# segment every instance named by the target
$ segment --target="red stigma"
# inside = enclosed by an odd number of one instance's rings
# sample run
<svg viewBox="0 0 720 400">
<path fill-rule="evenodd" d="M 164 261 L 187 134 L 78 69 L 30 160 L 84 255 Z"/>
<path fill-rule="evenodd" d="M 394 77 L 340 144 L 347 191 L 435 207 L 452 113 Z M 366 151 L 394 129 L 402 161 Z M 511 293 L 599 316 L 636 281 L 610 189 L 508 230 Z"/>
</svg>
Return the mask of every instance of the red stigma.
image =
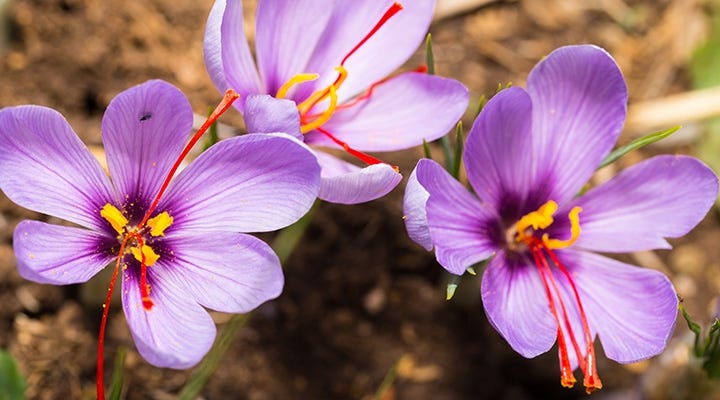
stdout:
<svg viewBox="0 0 720 400">
<path fill-rule="evenodd" d="M 602 387 L 602 383 L 597 372 L 596 361 L 592 334 L 590 330 L 585 311 L 579 293 L 572 276 L 567 269 L 560 261 L 552 250 L 540 239 L 533 237 L 529 237 L 526 242 L 532 255 L 543 282 L 550 310 L 558 326 L 558 347 L 561 377 L 561 384 L 565 387 L 573 387 L 576 381 L 571 366 L 566 335 L 568 336 L 584 376 L 583 383 L 588 394 Z M 572 289 L 575 304 L 580 315 L 584 340 L 586 345 L 586 349 L 581 349 L 571 324 L 567 308 L 561 294 L 558 282 L 552 271 L 548 257 L 566 279 Z"/>
<path fill-rule="evenodd" d="M 232 104 L 240 96 L 232 89 L 226 91 L 223 99 L 205 122 L 189 141 L 171 168 L 153 201 L 135 230 L 126 234 L 121 242 L 112 276 L 110 281 L 101 319 L 98 340 L 98 352 L 96 376 L 96 396 L 98 400 L 104 400 L 104 339 L 111 299 L 118 273 L 123 262 L 128 241 L 133 238 L 141 250 L 144 242 L 139 232 L 146 228 L 146 224 L 157 207 L 172 178 L 182 162 L 187 156 L 192 148 L 202 136 L 221 115 L 230 108 Z M 141 251 L 140 292 L 143 309 L 150 312 L 154 305 L 150 295 L 150 286 L 147 281 L 147 266 L 145 254 Z"/>
<path fill-rule="evenodd" d="M 345 56 L 341 61 L 340 65 L 344 65 L 348 58 L 354 53 L 363 45 L 389 20 L 398 12 L 404 8 L 400 3 L 394 2 L 388 9 L 376 24 L 370 31 L 370 32 L 363 37 Z"/>
<path fill-rule="evenodd" d="M 297 106 L 300 113 L 301 127 L 305 129 L 301 132 L 306 133 L 314 130 L 323 134 L 348 153 L 369 165 L 383 163 L 378 159 L 351 147 L 345 142 L 340 140 L 322 126 L 332 116 L 335 111 L 349 108 L 371 97 L 375 88 L 389 79 L 389 78 L 376 82 L 363 94 L 344 104 L 336 105 L 337 97 L 336 92 L 345 80 L 348 74 L 344 67 L 347 60 L 372 37 L 377 33 L 380 28 L 404 7 L 399 3 L 395 1 L 385 12 L 371 29 L 342 59 L 338 68 L 338 76 L 331 85 L 314 93 Z M 317 105 L 330 97 L 330 104 L 324 112 L 311 112 Z M 278 92 L 285 94 L 285 89 Z"/>
</svg>

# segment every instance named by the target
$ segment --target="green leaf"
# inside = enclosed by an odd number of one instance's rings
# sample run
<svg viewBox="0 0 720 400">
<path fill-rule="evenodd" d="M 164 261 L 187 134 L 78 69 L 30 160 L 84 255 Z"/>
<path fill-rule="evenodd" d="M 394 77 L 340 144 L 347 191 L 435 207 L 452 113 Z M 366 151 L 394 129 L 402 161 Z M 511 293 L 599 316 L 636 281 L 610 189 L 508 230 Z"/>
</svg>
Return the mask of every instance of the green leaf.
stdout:
<svg viewBox="0 0 720 400">
<path fill-rule="evenodd" d="M 695 335 L 693 350 L 693 354 L 698 357 L 703 357 L 703 349 L 701 345 L 701 328 L 699 324 L 694 321 L 684 308 L 682 304 L 679 304 L 678 307 L 687 323 L 689 328 Z"/>
<path fill-rule="evenodd" d="M 655 132 L 632 141 L 626 145 L 619 148 L 610 153 L 603 161 L 598 168 L 598 170 L 614 162 L 618 159 L 631 151 L 638 149 L 665 138 L 679 130 L 682 126 L 675 126 L 665 130 L 656 132 Z"/>
<path fill-rule="evenodd" d="M 232 316 L 221 330 L 212 348 L 194 371 L 178 396 L 178 400 L 193 400 L 197 398 L 203 388 L 207 383 L 223 358 L 225 353 L 233 342 L 240 328 L 244 326 L 249 319 L 251 314 L 237 314 Z"/>
<path fill-rule="evenodd" d="M 25 399 L 26 382 L 19 372 L 12 356 L 8 353 L 4 351 L 0 351 L 0 400 L 20 400 Z"/>
<path fill-rule="evenodd" d="M 446 300 L 451 300 L 454 295 L 459 284 L 461 279 L 461 276 L 457 275 L 450 275 L 450 280 L 446 288 Z"/>
<path fill-rule="evenodd" d="M 430 75 L 434 75 L 435 73 L 434 56 L 432 46 L 432 40 L 431 35 L 429 32 L 426 38 L 426 57 L 427 73 Z"/>
<path fill-rule="evenodd" d="M 119 400 L 121 397 L 123 387 L 124 377 L 124 366 L 126 353 L 126 349 L 123 347 L 118 347 L 115 357 L 114 366 L 113 377 L 111 386 L 110 400 Z"/>
<path fill-rule="evenodd" d="M 483 94 L 480 98 L 479 101 L 476 114 L 475 115 L 475 119 L 480 114 L 487 103 L 488 101 L 487 97 Z"/>
<path fill-rule="evenodd" d="M 423 140 L 423 149 L 425 158 L 430 159 L 432 159 L 431 149 L 428 142 L 424 139 Z"/>
<path fill-rule="evenodd" d="M 455 152 L 452 166 L 451 175 L 457 180 L 459 176 L 460 169 L 462 158 L 463 149 L 464 143 L 464 133 L 462 123 L 462 121 L 459 121 L 456 126 L 456 139 Z"/>
<path fill-rule="evenodd" d="M 300 219 L 293 224 L 281 230 L 274 239 L 271 246 L 280 260 L 281 264 L 284 264 L 289 258 L 304 234 L 310 222 L 317 207 L 317 200 L 310 210 Z"/>
<path fill-rule="evenodd" d="M 704 352 L 706 357 L 703 366 L 709 377 L 716 379 L 720 379 L 720 322 L 717 318 L 710 329 L 707 340 L 706 340 Z"/>
</svg>

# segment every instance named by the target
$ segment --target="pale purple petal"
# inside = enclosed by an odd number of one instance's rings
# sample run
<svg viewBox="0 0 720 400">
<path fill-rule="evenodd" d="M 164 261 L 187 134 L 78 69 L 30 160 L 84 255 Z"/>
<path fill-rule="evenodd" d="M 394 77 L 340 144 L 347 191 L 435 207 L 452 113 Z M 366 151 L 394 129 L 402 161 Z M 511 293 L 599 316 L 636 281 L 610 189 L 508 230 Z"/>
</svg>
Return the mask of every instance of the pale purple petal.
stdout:
<svg viewBox="0 0 720 400">
<path fill-rule="evenodd" d="M 246 125 L 247 131 L 251 133 L 285 133 L 299 140 L 303 141 L 303 136 L 300 130 L 300 119 L 298 110 L 294 101 L 283 99 L 277 99 L 268 95 L 253 95 L 246 98 L 245 108 L 243 113 Z"/>
<path fill-rule="evenodd" d="M 592 330 L 597 332 L 605 354 L 609 358 L 621 363 L 631 363 L 646 359 L 662 352 L 673 332 L 677 314 L 677 296 L 669 280 L 662 273 L 652 270 L 640 268 L 588 252 L 572 251 L 561 251 L 558 255 L 571 273 L 577 287 Z"/>
<path fill-rule="evenodd" d="M 296 74 L 310 72 L 306 67 L 335 7 L 335 3 L 324 0 L 275 0 L 259 2 L 257 10 L 256 35 L 256 50 L 259 69 L 264 82 L 266 93 L 274 96 L 280 87 Z"/>
<path fill-rule="evenodd" d="M 718 192 L 718 180 L 712 170 L 695 158 L 684 156 L 665 155 L 651 158 L 625 170 L 613 179 L 589 191 L 576 202 L 583 210 L 580 214 L 581 233 L 575 247 L 604 252 L 628 252 L 671 247 L 664 238 L 674 238 L 682 236 L 700 222 L 714 202 Z"/>
<path fill-rule="evenodd" d="M 322 168 L 320 191 L 318 197 L 323 200 L 334 203 L 347 204 L 357 204 L 373 200 L 384 196 L 397 186 L 402 177 L 392 166 L 383 163 L 371 165 L 361 168 L 322 151 L 317 150 L 315 154 Z"/>
<path fill-rule="evenodd" d="M 166 233 L 178 230 L 201 232 L 217 230 L 243 232 L 275 231 L 294 222 L 306 213 L 313 203 L 319 190 L 320 168 L 314 155 L 305 145 L 290 136 L 282 134 L 249 134 L 220 141 L 195 160 L 173 181 L 158 208 L 158 212 L 167 211 L 175 220 Z"/>
<path fill-rule="evenodd" d="M 528 78 L 527 91 L 532 99 L 533 145 L 534 151 L 527 155 L 533 159 L 541 175 L 546 173 L 548 182 L 554 191 L 549 198 L 561 204 L 572 198 L 590 178 L 604 157 L 612 148 L 623 126 L 626 114 L 627 88 L 621 72 L 612 57 L 603 49 L 590 45 L 562 47 L 554 51 L 539 63 L 531 72 Z"/>
<path fill-rule="evenodd" d="M 421 73 L 405 73 L 391 79 L 376 87 L 368 99 L 359 101 L 355 106 L 338 110 L 323 128 L 333 133 L 335 137 L 362 151 L 393 151 L 421 145 L 424 139 L 429 142 L 447 134 L 456 124 L 467 108 L 468 98 L 468 91 L 459 81 Z M 334 143 L 327 136 L 316 132 L 312 132 L 307 135 L 306 143 L 333 147 Z"/>
<path fill-rule="evenodd" d="M 158 263 L 148 269 L 148 282 L 150 289 L 150 297 L 154 304 L 151 310 L 143 308 L 140 290 L 139 268 L 136 263 L 131 263 L 129 268 L 122 272 L 122 303 L 128 325 L 138 352 L 152 365 L 163 368 L 185 369 L 196 365 L 209 350 L 215 338 L 216 329 L 210 315 L 185 292 L 183 287 L 164 277 L 169 273 L 166 267 Z"/>
<path fill-rule="evenodd" d="M 479 200 L 433 160 L 424 159 L 419 161 L 416 168 L 417 180 L 429 194 L 427 202 L 427 219 L 438 262 L 451 273 L 461 275 L 474 264 L 486 259 L 498 250 L 498 246 L 504 235 L 495 224 L 496 216 L 493 209 Z"/>
<path fill-rule="evenodd" d="M 113 257 L 104 250 L 102 244 L 107 242 L 108 238 L 98 233 L 86 229 L 48 224 L 43 222 L 26 220 L 18 224 L 14 232 L 13 243 L 19 274 L 25 278 L 36 282 L 62 285 L 84 282 L 88 280 L 112 261 Z"/>
<path fill-rule="evenodd" d="M 111 101 L 104 115 L 102 122 L 103 141 L 105 146 L 108 166 L 113 183 L 121 196 L 130 196 L 129 202 L 143 200 L 149 203 L 159 190 L 160 186 L 183 149 L 191 133 L 193 116 L 191 107 L 186 97 L 175 87 L 163 81 L 153 80 L 122 92 Z"/>
<path fill-rule="evenodd" d="M 508 259 L 504 252 L 499 252 L 489 263 L 482 277 L 481 294 L 485 311 L 489 321 L 501 335 L 505 338 L 512 348 L 524 357 L 530 358 L 546 352 L 553 346 L 557 336 L 557 324 L 550 311 L 544 286 L 538 271 L 531 260 L 519 257 Z"/>
<path fill-rule="evenodd" d="M 223 92 L 229 87 L 226 80 L 224 71 L 222 55 L 222 39 L 221 30 L 223 17 L 225 13 L 226 4 L 226 0 L 216 0 L 213 4 L 207 20 L 204 34 L 203 47 L 203 52 L 206 68 L 213 83 L 219 91 Z M 242 26 L 243 20 L 242 16 L 237 20 Z M 249 47 L 247 52 L 249 55 Z M 247 40 L 245 42 L 247 46 Z"/>
<path fill-rule="evenodd" d="M 210 13 L 206 28 L 204 40 L 204 54 L 206 66 L 213 82 L 220 92 L 224 93 L 227 89 L 232 88 L 240 94 L 240 98 L 232 104 L 239 110 L 243 110 L 245 99 L 248 95 L 261 93 L 264 91 L 251 53 L 245 33 L 243 15 L 242 0 L 216 0 Z"/>
<path fill-rule="evenodd" d="M 432 236 L 431 238 L 427 217 L 426 204 L 430 194 L 425 189 L 418 181 L 416 175 L 416 169 L 414 169 L 408 179 L 404 193 L 403 206 L 403 217 L 408 234 L 411 239 L 429 251 L 433 249 Z"/>
<path fill-rule="evenodd" d="M 100 230 L 106 228 L 106 223 L 99 215 L 100 208 L 106 203 L 114 201 L 114 192 L 106 175 L 99 163 L 77 136 L 62 115 L 51 109 L 38 106 L 5 107 L 0 114 L 0 189 L 14 202 L 23 207 L 60 218 L 96 230 Z"/>
<path fill-rule="evenodd" d="M 435 0 L 416 0 L 401 2 L 404 8 L 389 20 L 344 63 L 349 76 L 337 92 L 341 103 L 367 89 L 373 83 L 379 81 L 401 66 L 416 50 L 425 37 L 433 15 Z M 316 87 L 323 87 L 331 83 L 337 76 L 333 70 L 342 60 L 373 28 L 394 2 L 389 0 L 342 2 L 341 6 L 336 6 L 306 71 L 319 73 L 323 79 L 318 82 Z"/>
<path fill-rule="evenodd" d="M 163 285 L 169 279 L 174 285 L 187 287 L 184 293 L 205 307 L 219 311 L 231 313 L 243 313 L 248 312 L 265 302 L 280 295 L 284 280 L 279 260 L 270 247 L 262 241 L 252 236 L 240 233 L 208 232 L 201 235 L 167 238 L 166 243 L 173 251 L 172 257 L 164 261 L 162 256 L 158 262 L 167 265 L 163 273 Z"/>
<path fill-rule="evenodd" d="M 463 160 L 470 183 L 478 196 L 498 209 L 511 199 L 516 204 L 517 211 L 521 213 L 528 207 L 537 207 L 538 204 L 526 204 L 541 197 L 543 202 L 547 200 L 540 191 L 547 193 L 548 189 L 546 185 L 538 185 L 540 169 L 532 155 L 534 137 L 531 131 L 532 104 L 529 96 L 523 89 L 513 87 L 501 91 L 487 103 L 473 125 L 466 141 Z"/>
</svg>

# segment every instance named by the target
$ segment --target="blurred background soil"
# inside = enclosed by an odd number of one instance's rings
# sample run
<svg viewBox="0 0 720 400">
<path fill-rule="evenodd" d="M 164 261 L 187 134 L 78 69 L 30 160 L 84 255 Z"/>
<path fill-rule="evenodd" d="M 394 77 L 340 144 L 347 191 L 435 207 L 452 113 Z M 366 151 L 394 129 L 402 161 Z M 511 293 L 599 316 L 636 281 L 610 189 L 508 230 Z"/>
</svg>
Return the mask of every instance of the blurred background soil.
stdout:
<svg viewBox="0 0 720 400">
<path fill-rule="evenodd" d="M 454 300 L 445 302 L 446 275 L 433 257 L 407 238 L 402 220 L 402 185 L 385 198 L 355 207 L 321 203 L 303 240 L 285 267 L 286 287 L 281 297 L 259 308 L 241 332 L 201 396 L 206 399 L 372 399 L 391 369 L 397 373 L 383 399 L 573 399 L 586 397 L 581 386 L 571 390 L 560 387 L 556 350 L 529 361 L 514 353 L 487 322 L 479 300 L 479 279 L 464 279 Z M 156 77 L 167 80 L 185 92 L 196 112 L 202 114 L 221 99 L 205 73 L 202 57 L 203 28 L 212 0 L 1 0 L 6 35 L 0 43 L 0 107 L 22 104 L 41 104 L 60 110 L 87 144 L 100 146 L 100 119 L 109 101 L 122 90 Z M 620 64 L 630 87 L 631 114 L 648 102 L 696 88 L 692 67 L 694 50 L 711 39 L 715 6 L 710 0 L 644 1 L 614 0 L 575 1 L 571 0 L 482 1 L 439 0 L 438 15 L 432 27 L 437 73 L 464 81 L 472 93 L 471 109 L 476 108 L 481 95 L 492 96 L 499 84 L 521 84 L 534 64 L 553 49 L 564 44 L 593 43 L 606 48 Z M 10 350 L 28 381 L 28 399 L 94 398 L 97 331 L 108 277 L 100 277 L 86 286 L 57 287 L 26 282 L 17 274 L 11 245 L 14 226 L 23 219 L 49 219 L 15 206 L 0 193 L 0 348 Z M 715 386 L 704 381 L 688 359 L 688 329 L 680 320 L 672 343 L 661 357 L 624 367 L 601 357 L 598 367 L 606 388 L 592 396 L 597 399 L 720 398 Z M 710 320 L 720 288 L 720 229 L 714 210 L 688 238 L 673 241 L 675 251 L 633 254 L 624 260 L 663 271 L 671 277 L 688 310 L 702 322 Z M 106 349 L 106 368 L 109 372 L 117 347 L 128 347 L 125 394 L 128 399 L 173 399 L 191 372 L 153 368 L 136 353 L 120 308 L 112 306 Z M 684 129 L 668 142 L 624 157 L 618 165 L 600 171 L 600 180 L 656 152 L 694 153 L 702 142 L 704 125 L 684 119 L 681 113 L 675 123 L 687 123 Z M 422 153 L 418 149 L 386 155 L 382 159 L 397 164 L 407 176 Z M 630 120 L 622 142 L 654 129 L 652 116 Z M 242 126 L 241 115 L 233 110 L 221 119 L 227 125 Z M 424 63 L 424 53 L 419 51 L 406 68 Z M 253 20 L 254 2 L 245 1 L 248 22 Z M 214 314 L 220 328 L 229 316 Z M 469 112 L 464 125 L 470 127 L 473 113 Z"/>
</svg>

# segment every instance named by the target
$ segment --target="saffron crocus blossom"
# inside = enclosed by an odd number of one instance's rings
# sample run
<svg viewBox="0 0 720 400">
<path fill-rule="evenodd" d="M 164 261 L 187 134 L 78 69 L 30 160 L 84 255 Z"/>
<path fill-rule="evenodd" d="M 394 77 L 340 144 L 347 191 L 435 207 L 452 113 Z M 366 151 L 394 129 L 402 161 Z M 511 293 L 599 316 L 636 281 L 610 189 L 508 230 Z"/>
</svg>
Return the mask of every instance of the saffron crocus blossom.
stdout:
<svg viewBox="0 0 720 400">
<path fill-rule="evenodd" d="M 412 174 L 405 195 L 405 210 L 409 235 L 428 250 L 434 247 L 437 260 L 448 272 L 459 275 L 478 262 L 491 258 L 482 276 L 481 295 L 488 320 L 518 353 L 531 358 L 549 350 L 557 340 L 563 386 L 574 385 L 573 369 L 579 366 L 584 374 L 584 384 L 588 392 L 601 387 L 595 364 L 594 338 L 597 334 L 607 357 L 623 364 L 645 359 L 662 352 L 674 328 L 678 299 L 669 280 L 657 271 L 642 269 L 598 254 L 671 248 L 664 238 L 683 236 L 702 219 L 717 197 L 718 180 L 711 170 L 693 157 L 668 155 L 658 156 L 632 166 L 609 181 L 578 195 L 614 144 L 622 128 L 626 113 L 627 90 L 622 74 L 612 58 L 601 48 L 588 45 L 558 48 L 538 64 L 529 75 L 526 90 L 517 87 L 503 90 L 490 100 L 476 120 L 467 139 L 463 160 L 474 195 L 432 160 L 421 160 Z"/>
<path fill-rule="evenodd" d="M 260 1 L 257 10 L 255 43 L 257 66 L 250 51 L 243 24 L 242 4 L 240 0 L 216 0 L 207 21 L 204 44 L 206 65 L 212 80 L 219 90 L 234 89 L 242 96 L 234 105 L 243 113 L 249 132 L 288 131 L 314 148 L 322 170 L 320 198 L 331 202 L 351 204 L 367 201 L 383 196 L 399 183 L 401 176 L 394 168 L 364 153 L 405 149 L 444 136 L 465 111 L 468 100 L 467 89 L 457 81 L 419 72 L 409 72 L 385 78 L 409 58 L 424 38 L 431 21 L 435 0 L 409 0 L 401 5 L 388 0 L 329 1 L 325 0 L 284 0 Z M 368 166 L 362 169 L 319 148 L 345 150 Z"/>
<path fill-rule="evenodd" d="M 14 248 L 20 275 L 36 282 L 62 285 L 84 282 L 111 263 L 120 267 L 123 309 L 138 351 L 149 362 L 157 367 L 187 368 L 197 363 L 211 347 L 217 330 L 205 308 L 232 313 L 244 313 L 281 294 L 283 277 L 278 258 L 266 243 L 244 232 L 272 231 L 293 223 L 307 212 L 319 190 L 318 163 L 304 144 L 284 134 L 248 135 L 220 141 L 193 161 L 171 181 L 172 170 L 191 133 L 193 114 L 187 99 L 178 89 L 163 81 L 151 81 L 123 92 L 111 101 L 101 123 L 110 179 L 62 116 L 54 110 L 38 106 L 9 107 L 0 111 L 0 188 L 12 201 L 26 208 L 68 221 L 71 227 L 30 220 L 20 222 L 14 233 Z M 157 194 L 166 187 L 163 197 Z"/>
</svg>

